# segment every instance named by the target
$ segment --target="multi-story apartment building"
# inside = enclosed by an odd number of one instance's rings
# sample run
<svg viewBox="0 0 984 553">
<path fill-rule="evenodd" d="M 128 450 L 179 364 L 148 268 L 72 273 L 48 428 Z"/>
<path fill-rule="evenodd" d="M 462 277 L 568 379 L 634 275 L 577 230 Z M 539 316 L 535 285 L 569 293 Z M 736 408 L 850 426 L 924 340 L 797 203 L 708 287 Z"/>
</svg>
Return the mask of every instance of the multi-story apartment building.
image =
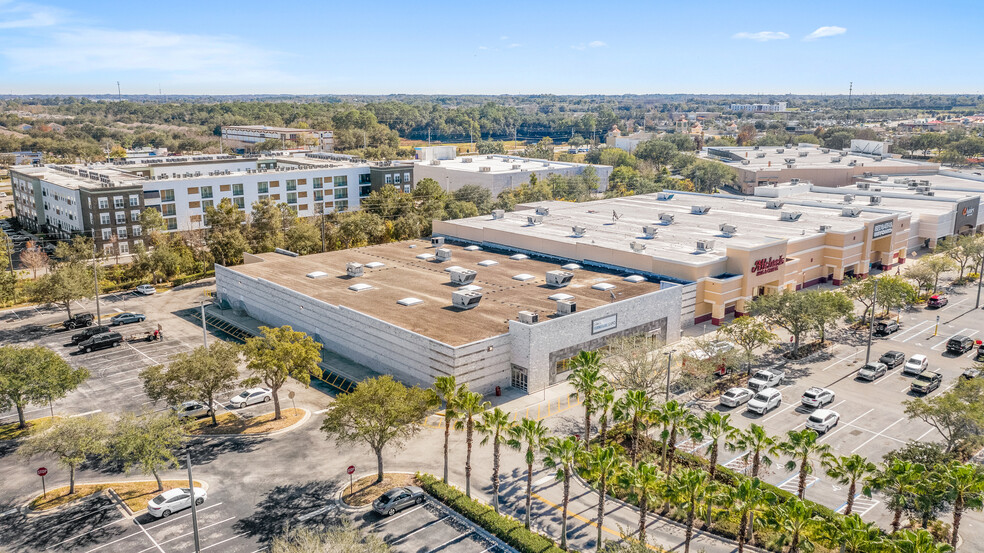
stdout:
<svg viewBox="0 0 984 553">
<path fill-rule="evenodd" d="M 15 211 L 20 224 L 33 232 L 64 240 L 76 234 L 93 235 L 97 247 L 110 255 L 128 255 L 138 245 L 143 243 L 140 214 L 144 207 L 142 186 L 138 183 L 126 182 L 112 179 L 103 171 L 76 166 L 60 166 L 51 165 L 36 167 L 16 167 L 11 170 Z"/>
<path fill-rule="evenodd" d="M 302 147 L 314 147 L 318 150 L 326 152 L 333 152 L 333 131 L 278 127 L 258 125 L 240 125 L 236 126 L 222 126 L 221 131 L 222 140 L 232 140 L 248 144 L 259 143 L 268 140 L 281 140 L 281 146 L 285 148 L 293 144 Z"/>
<path fill-rule="evenodd" d="M 741 111 L 759 113 L 772 113 L 785 112 L 787 108 L 787 102 L 779 102 L 774 104 L 731 104 L 729 108 L 733 111 Z"/>
</svg>

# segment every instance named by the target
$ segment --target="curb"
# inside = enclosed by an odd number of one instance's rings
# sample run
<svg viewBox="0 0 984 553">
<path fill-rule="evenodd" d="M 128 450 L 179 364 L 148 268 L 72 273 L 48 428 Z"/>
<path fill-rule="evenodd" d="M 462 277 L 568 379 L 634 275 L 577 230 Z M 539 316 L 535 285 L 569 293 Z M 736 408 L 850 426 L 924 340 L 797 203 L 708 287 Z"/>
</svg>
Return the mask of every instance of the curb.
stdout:
<svg viewBox="0 0 984 553">
<path fill-rule="evenodd" d="M 308 409 L 300 408 L 305 413 L 300 420 L 293 424 L 285 428 L 269 432 L 245 434 L 240 433 L 236 434 L 232 433 L 216 434 L 184 434 L 185 437 L 192 438 L 243 438 L 266 437 L 278 435 L 292 431 L 300 427 L 311 418 L 312 414 Z M 230 410 L 230 412 L 239 416 L 236 412 Z"/>
<path fill-rule="evenodd" d="M 501 549 L 509 553 L 519 553 L 519 551 L 512 547 L 502 539 L 495 536 L 474 522 L 466 516 L 431 495 L 425 491 L 425 493 L 429 499 L 428 501 L 433 502 L 441 506 L 441 508 L 454 514 L 455 519 L 468 526 L 471 530 L 490 542 L 497 545 Z M 554 538 L 550 536 L 543 536 L 550 540 L 554 542 Z"/>
<path fill-rule="evenodd" d="M 366 512 L 372 510 L 372 504 L 358 507 L 349 505 L 342 500 L 346 486 L 341 485 L 335 494 L 335 501 L 339 507 L 340 510 L 351 514 Z M 375 471 L 368 473 L 364 473 L 357 476 L 353 475 L 352 481 L 375 475 Z M 390 471 L 383 474 L 406 474 L 415 475 L 415 473 L 400 471 Z"/>
<path fill-rule="evenodd" d="M 90 485 L 106 485 L 110 487 L 84 497 L 85 498 L 77 498 L 62 505 L 50 509 L 36 510 L 30 508 L 30 503 L 36 496 L 28 500 L 18 511 L 27 516 L 43 516 L 58 512 L 70 506 L 77 500 L 105 495 L 109 495 L 112 500 L 132 517 L 137 513 L 141 513 L 146 511 L 146 509 L 134 512 L 126 504 L 118 494 L 112 487 L 113 485 L 152 482 L 156 483 L 156 480 L 135 480 L 125 481 L 116 480 L 105 482 L 77 482 L 75 486 Z M 210 486 L 207 481 L 196 479 L 200 486 L 207 492 Z M 174 479 L 161 479 L 164 480 L 176 480 Z"/>
</svg>

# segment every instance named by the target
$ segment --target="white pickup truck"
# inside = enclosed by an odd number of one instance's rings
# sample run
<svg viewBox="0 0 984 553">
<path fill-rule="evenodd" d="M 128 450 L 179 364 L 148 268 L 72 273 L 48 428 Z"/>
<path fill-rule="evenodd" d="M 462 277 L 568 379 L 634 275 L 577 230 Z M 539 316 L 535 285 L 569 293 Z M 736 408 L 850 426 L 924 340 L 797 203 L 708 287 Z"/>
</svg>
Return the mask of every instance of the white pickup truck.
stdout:
<svg viewBox="0 0 984 553">
<path fill-rule="evenodd" d="M 748 387 L 756 391 L 759 391 L 768 388 L 777 386 L 783 381 L 785 374 L 784 370 L 772 368 L 760 370 L 753 375 L 749 381 Z"/>
</svg>

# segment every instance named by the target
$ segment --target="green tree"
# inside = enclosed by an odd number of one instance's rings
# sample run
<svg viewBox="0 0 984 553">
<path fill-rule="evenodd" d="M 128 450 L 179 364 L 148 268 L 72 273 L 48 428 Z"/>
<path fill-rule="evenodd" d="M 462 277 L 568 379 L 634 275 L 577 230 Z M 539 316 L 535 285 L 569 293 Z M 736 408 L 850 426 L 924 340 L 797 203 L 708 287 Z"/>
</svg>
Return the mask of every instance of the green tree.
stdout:
<svg viewBox="0 0 984 553">
<path fill-rule="evenodd" d="M 718 499 L 718 503 L 726 508 L 722 512 L 724 516 L 736 516 L 738 523 L 737 539 L 738 545 L 738 553 L 743 553 L 746 542 L 754 542 L 754 530 L 758 516 L 765 513 L 770 506 L 776 503 L 777 499 L 775 494 L 765 489 L 762 482 L 757 478 L 741 478 L 736 485 L 725 487 Z"/>
<path fill-rule="evenodd" d="M 550 160 L 554 160 L 554 148 L 552 139 L 548 137 L 544 137 L 537 143 L 526 147 L 522 153 L 522 157 L 528 158 Z"/>
<path fill-rule="evenodd" d="M 945 272 L 955 269 L 957 265 L 952 259 L 944 255 L 938 254 L 933 254 L 921 258 L 916 265 L 921 265 L 924 270 L 933 275 L 933 286 L 932 290 L 935 294 L 938 288 L 939 278 Z"/>
<path fill-rule="evenodd" d="M 285 244 L 283 217 L 283 213 L 278 205 L 268 198 L 253 203 L 247 226 L 247 235 L 250 245 L 250 250 L 254 253 L 272 252 L 277 248 L 282 248 Z"/>
<path fill-rule="evenodd" d="M 830 446 L 826 444 L 817 443 L 818 434 L 808 428 L 800 431 L 788 431 L 786 440 L 779 444 L 779 450 L 791 458 L 785 465 L 786 470 L 790 471 L 797 470 L 798 464 L 798 479 L 797 498 L 805 499 L 806 482 L 807 476 L 814 472 L 814 463 L 825 456 L 829 452 Z"/>
<path fill-rule="evenodd" d="M 510 419 L 510 415 L 497 406 L 493 409 L 484 411 L 476 425 L 476 430 L 483 435 L 481 445 L 485 445 L 491 441 L 493 446 L 493 469 L 492 476 L 493 500 L 493 507 L 498 514 L 499 510 L 499 492 L 500 478 L 501 444 L 507 444 L 511 429 L 515 424 Z"/>
<path fill-rule="evenodd" d="M 909 497 L 915 492 L 917 483 L 923 479 L 926 472 L 925 468 L 922 464 L 898 459 L 884 463 L 880 469 L 866 486 L 866 492 L 877 491 L 888 497 L 887 506 L 893 511 L 892 528 L 893 533 L 898 532 L 901 525 L 902 512 L 906 508 Z"/>
<path fill-rule="evenodd" d="M 840 484 L 848 486 L 848 495 L 844 515 L 848 516 L 852 512 L 859 482 L 863 485 L 869 477 L 875 474 L 876 466 L 865 458 L 857 454 L 845 456 L 836 456 L 828 453 L 823 456 L 822 463 L 828 476 Z M 870 496 L 867 486 L 864 486 L 864 491 Z"/>
<path fill-rule="evenodd" d="M 903 402 L 905 413 L 909 418 L 922 420 L 934 428 L 943 437 L 946 453 L 952 452 L 962 444 L 981 434 L 984 427 L 984 382 L 980 378 L 971 380 L 961 380 L 953 389 L 928 398 L 917 398 Z"/>
<path fill-rule="evenodd" d="M 530 529 L 533 466 L 537 452 L 543 449 L 548 437 L 548 428 L 540 421 L 524 418 L 509 429 L 510 438 L 507 443 L 511 448 L 518 451 L 525 450 L 525 460 L 527 467 L 526 490 L 526 503 L 524 517 L 525 528 Z"/>
<path fill-rule="evenodd" d="M 141 211 L 139 219 L 142 231 L 151 238 L 151 243 L 157 246 L 161 234 L 166 228 L 166 222 L 160 209 L 149 207 Z"/>
<path fill-rule="evenodd" d="M 656 414 L 657 420 L 665 427 L 661 435 L 663 456 L 661 464 L 661 468 L 665 467 L 665 472 L 673 475 L 673 467 L 675 459 L 677 435 L 694 426 L 696 418 L 689 410 L 674 399 L 663 404 Z"/>
<path fill-rule="evenodd" d="M 788 553 L 796 553 L 802 550 L 808 552 L 813 551 L 814 547 L 813 542 L 808 539 L 802 539 L 821 523 L 814 517 L 813 508 L 803 501 L 796 498 L 791 498 L 784 503 L 774 505 L 768 512 L 766 518 L 766 525 L 776 531 L 780 547 L 788 543 Z"/>
<path fill-rule="evenodd" d="M 799 293 L 804 295 L 810 306 L 808 310 L 809 317 L 819 335 L 822 344 L 825 340 L 826 330 L 828 326 L 845 317 L 853 311 L 854 306 L 849 297 L 840 291 L 822 290 L 813 290 Z"/>
<path fill-rule="evenodd" d="M 615 421 L 630 423 L 632 441 L 630 457 L 631 465 L 635 467 L 639 451 L 639 434 L 642 426 L 646 421 L 647 414 L 653 409 L 652 401 L 643 390 L 629 390 L 620 398 L 615 401 L 613 412 Z"/>
<path fill-rule="evenodd" d="M 0 346 L 0 409 L 16 408 L 20 428 L 27 428 L 24 409 L 28 404 L 54 401 L 63 398 L 70 392 L 78 388 L 91 375 L 85 367 L 73 368 L 60 356 L 53 351 L 42 346 L 19 347 L 11 346 Z"/>
<path fill-rule="evenodd" d="M 654 464 L 643 462 L 636 466 L 628 466 L 621 475 L 622 487 L 636 498 L 639 508 L 639 542 L 647 544 L 646 531 L 646 520 L 649 509 L 666 496 L 666 477 Z"/>
<path fill-rule="evenodd" d="M 88 268 L 83 265 L 74 263 L 62 263 L 53 270 L 42 276 L 32 283 L 29 289 L 32 301 L 41 304 L 53 304 L 64 308 L 70 319 L 72 315 L 71 302 L 90 296 L 93 291 L 93 278 Z"/>
<path fill-rule="evenodd" d="M 321 346 L 305 333 L 293 330 L 288 324 L 279 328 L 259 327 L 263 335 L 247 339 L 243 348 L 247 361 L 247 367 L 251 376 L 243 381 L 244 386 L 254 386 L 262 382 L 272 391 L 275 409 L 275 420 L 281 419 L 281 413 L 278 392 L 290 376 L 308 387 L 312 376 L 320 377 L 323 370 L 319 367 Z"/>
<path fill-rule="evenodd" d="M 746 373 L 750 375 L 752 362 L 755 358 L 755 351 L 763 347 L 767 347 L 777 342 L 777 336 L 768 329 L 768 325 L 758 318 L 747 316 L 737 318 L 720 328 L 719 332 L 743 351 L 743 360 L 746 365 Z"/>
<path fill-rule="evenodd" d="M 642 335 L 616 337 L 606 344 L 602 368 L 614 388 L 621 391 L 640 390 L 652 397 L 665 392 L 667 364 L 664 345 L 660 340 Z"/>
<path fill-rule="evenodd" d="M 601 447 L 597 446 L 587 452 L 586 457 L 586 465 L 591 476 L 596 482 L 598 496 L 596 550 L 600 551 L 603 545 L 602 535 L 605 515 L 605 502 L 607 495 L 621 474 L 629 467 L 625 461 L 616 451 L 614 446 Z"/>
<path fill-rule="evenodd" d="M 737 434 L 738 430 L 730 424 L 730 414 L 722 414 L 717 411 L 707 411 L 704 416 L 697 421 L 696 429 L 703 440 L 709 440 L 707 450 L 709 457 L 709 469 L 710 477 L 713 481 L 716 475 L 720 446 L 723 440 L 726 446 L 730 444 Z"/>
<path fill-rule="evenodd" d="M 213 426 L 217 426 L 214 403 L 216 396 L 233 390 L 237 383 L 240 358 L 240 348 L 233 344 L 222 341 L 214 341 L 209 347 L 200 346 L 186 352 L 179 352 L 170 356 L 168 365 L 157 365 L 145 368 L 139 374 L 144 386 L 144 390 L 148 397 L 155 401 L 165 399 L 170 405 L 178 405 L 185 401 L 196 400 L 208 406 Z"/>
<path fill-rule="evenodd" d="M 237 264 L 242 260 L 244 252 L 248 249 L 248 243 L 243 233 L 243 225 L 245 218 L 244 213 L 234 206 L 229 198 L 223 198 L 217 208 L 210 206 L 206 208 L 206 220 L 210 228 L 206 235 L 206 243 L 216 260 L 222 266 Z"/>
<path fill-rule="evenodd" d="M 904 277 L 908 280 L 913 281 L 920 292 L 924 291 L 928 292 L 930 290 L 937 278 L 937 274 L 932 271 L 927 265 L 916 262 L 911 265 L 905 272 Z"/>
<path fill-rule="evenodd" d="M 657 139 L 652 139 L 639 144 L 633 153 L 639 159 L 651 162 L 656 166 L 657 170 L 661 170 L 672 161 L 678 152 L 676 146 L 669 142 Z"/>
<path fill-rule="evenodd" d="M 475 205 L 470 202 L 451 199 L 445 203 L 445 214 L 448 219 L 459 219 L 479 216 L 479 211 Z"/>
<path fill-rule="evenodd" d="M 958 535 L 963 515 L 966 510 L 981 510 L 984 506 L 984 467 L 973 463 L 966 464 L 954 461 L 942 471 L 942 486 L 945 491 L 946 496 L 953 506 L 952 530 L 950 540 L 951 546 L 956 547 L 958 542 Z"/>
<path fill-rule="evenodd" d="M 506 149 L 503 142 L 489 139 L 490 140 L 477 140 L 476 147 L 478 153 L 483 155 L 490 154 L 506 154 Z"/>
<path fill-rule="evenodd" d="M 746 463 L 751 457 L 751 477 L 758 477 L 761 466 L 771 466 L 772 462 L 771 456 L 779 453 L 779 445 L 775 438 L 771 437 L 763 427 L 753 423 L 747 430 L 739 431 L 734 440 L 734 446 L 736 450 L 746 450 L 744 457 Z"/>
<path fill-rule="evenodd" d="M 465 185 L 452 193 L 452 198 L 457 201 L 470 203 L 474 205 L 478 211 L 478 214 L 486 214 L 491 213 L 493 201 L 490 190 L 488 188 L 476 185 Z"/>
<path fill-rule="evenodd" d="M 561 548 L 567 550 L 568 507 L 570 496 L 570 479 L 576 470 L 584 454 L 583 442 L 572 436 L 567 436 L 563 438 L 548 438 L 545 445 L 546 455 L 544 459 L 544 465 L 549 468 L 556 469 L 556 479 L 563 483 L 563 494 L 561 530 Z"/>
<path fill-rule="evenodd" d="M 93 240 L 90 236 L 77 235 L 70 241 L 59 242 L 56 246 L 55 257 L 65 263 L 76 265 L 84 265 L 91 262 L 94 256 L 98 259 L 101 255 L 101 252 L 96 252 L 93 246 Z"/>
<path fill-rule="evenodd" d="M 784 290 L 780 293 L 759 295 L 754 298 L 750 305 L 753 314 L 761 316 L 766 323 L 783 328 L 792 335 L 794 342 L 794 353 L 798 352 L 801 337 L 806 333 L 816 327 L 816 322 L 811 312 L 816 302 L 806 294 Z"/>
<path fill-rule="evenodd" d="M 428 412 L 440 404 L 433 391 L 403 385 L 388 375 L 361 381 L 352 392 L 340 394 L 330 406 L 320 429 L 341 446 L 362 443 L 366 444 L 377 457 L 377 482 L 383 482 L 383 451 L 387 446 L 400 448 L 422 429 L 422 422 Z"/>
<path fill-rule="evenodd" d="M 951 259 L 956 265 L 959 270 L 959 274 L 958 281 L 962 281 L 967 266 L 984 254 L 984 238 L 978 235 L 953 236 L 939 242 L 934 253 L 941 253 Z"/>
<path fill-rule="evenodd" d="M 699 192 L 711 193 L 721 186 L 733 184 L 737 181 L 737 171 L 733 168 L 716 161 L 700 159 L 695 162 L 684 169 L 680 173 L 683 177 L 693 181 L 696 189 Z"/>
<path fill-rule="evenodd" d="M 678 471 L 671 475 L 666 482 L 667 499 L 686 513 L 685 553 L 689 553 L 696 517 L 700 515 L 701 509 L 705 510 L 706 515 L 710 518 L 710 511 L 705 504 L 709 505 L 709 500 L 715 492 L 715 483 L 704 470 L 687 468 Z"/>
<path fill-rule="evenodd" d="M 872 523 L 866 523 L 856 514 L 837 519 L 821 527 L 825 539 L 831 547 L 839 547 L 841 553 L 869 553 L 873 551 L 879 551 L 885 540 L 880 530 Z"/>
<path fill-rule="evenodd" d="M 159 473 L 164 470 L 179 465 L 175 452 L 185 440 L 183 427 L 179 419 L 172 413 L 137 415 L 133 413 L 124 413 L 116 423 L 108 440 L 108 450 L 114 458 L 121 463 L 125 472 L 129 472 L 134 468 L 139 468 L 144 474 L 153 475 L 158 485 L 158 491 L 164 490 Z"/>
<path fill-rule="evenodd" d="M 605 380 L 601 372 L 602 368 L 601 355 L 596 351 L 580 351 L 570 362 L 572 371 L 568 381 L 576 391 L 570 397 L 580 397 L 584 407 L 584 435 L 585 443 L 590 443 L 591 417 L 593 406 L 594 395 Z"/>
<path fill-rule="evenodd" d="M 894 537 L 892 544 L 898 553 L 951 553 L 955 551 L 954 547 L 948 544 L 938 543 L 932 534 L 925 530 L 912 531 L 907 529 L 897 533 Z"/>
<path fill-rule="evenodd" d="M 75 494 L 75 470 L 91 456 L 106 452 L 106 442 L 109 432 L 109 425 L 104 415 L 97 414 L 90 416 L 73 417 L 54 419 L 34 430 L 22 443 L 17 452 L 27 457 L 39 455 L 52 455 L 57 457 L 59 464 L 68 468 L 70 472 L 69 494 Z"/>
<path fill-rule="evenodd" d="M 307 255 L 321 251 L 321 239 L 320 226 L 316 225 L 310 218 L 297 218 L 296 216 L 285 232 L 285 245 L 288 250 L 303 255 Z"/>
<path fill-rule="evenodd" d="M 444 419 L 444 446 L 443 450 L 444 460 L 444 465 L 443 482 L 447 483 L 449 468 L 449 445 L 451 428 L 458 416 L 457 407 L 457 401 L 467 389 L 466 385 L 458 386 L 455 378 L 452 374 L 451 376 L 443 376 L 435 378 L 434 390 L 443 403 L 445 408 Z"/>
<path fill-rule="evenodd" d="M 475 422 L 475 418 L 488 409 L 492 405 L 487 401 L 483 401 L 483 397 L 481 394 L 467 390 L 463 390 L 456 403 L 457 410 L 459 417 L 455 424 L 456 430 L 465 430 L 466 434 L 466 461 L 465 465 L 466 485 L 466 496 L 470 498 L 471 458 Z"/>
<path fill-rule="evenodd" d="M 607 435 L 609 420 L 615 405 L 615 391 L 611 385 L 604 381 L 595 393 L 593 401 L 593 412 L 597 413 L 599 424 L 599 442 L 602 447 L 607 446 Z"/>
</svg>

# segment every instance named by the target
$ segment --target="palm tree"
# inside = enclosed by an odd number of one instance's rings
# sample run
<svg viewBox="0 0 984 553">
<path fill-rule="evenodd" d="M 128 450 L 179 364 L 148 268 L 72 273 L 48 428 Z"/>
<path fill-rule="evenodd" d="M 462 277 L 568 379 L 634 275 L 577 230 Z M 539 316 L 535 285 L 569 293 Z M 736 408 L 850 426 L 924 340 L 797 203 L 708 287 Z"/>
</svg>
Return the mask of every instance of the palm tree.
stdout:
<svg viewBox="0 0 984 553">
<path fill-rule="evenodd" d="M 586 444 L 590 444 L 591 414 L 593 412 L 595 395 L 599 388 L 605 380 L 601 372 L 602 363 L 600 354 L 596 351 L 581 351 L 569 362 L 573 370 L 568 380 L 577 392 L 571 396 L 579 395 L 583 401 L 585 413 L 585 421 L 584 440 Z"/>
<path fill-rule="evenodd" d="M 525 528 L 530 529 L 530 518 L 532 487 L 532 479 L 533 467 L 536 453 L 542 449 L 547 437 L 549 430 L 542 422 L 526 418 L 523 418 L 520 422 L 509 429 L 510 438 L 507 444 L 515 450 L 525 450 L 525 457 L 527 468 L 526 502 L 525 517 Z"/>
<path fill-rule="evenodd" d="M 445 413 L 444 446 L 443 451 L 444 459 L 443 482 L 448 484 L 449 462 L 449 444 L 450 432 L 453 421 L 457 418 L 457 414 L 455 410 L 455 404 L 460 393 L 466 389 L 465 385 L 458 387 L 454 376 L 442 376 L 435 379 L 434 389 L 443 401 L 445 405 Z"/>
<path fill-rule="evenodd" d="M 640 426 L 645 420 L 645 414 L 649 412 L 652 408 L 652 401 L 643 390 L 628 390 L 624 396 L 615 401 L 613 412 L 615 420 L 622 422 L 630 422 L 631 426 L 632 442 L 630 456 L 631 464 L 635 466 L 638 455 L 638 448 Z"/>
<path fill-rule="evenodd" d="M 956 547 L 962 517 L 965 510 L 980 510 L 984 505 L 984 467 L 974 464 L 964 464 L 954 460 L 941 474 L 943 487 L 947 498 L 953 506 L 952 530 L 950 544 Z"/>
<path fill-rule="evenodd" d="M 902 460 L 896 459 L 889 463 L 885 463 L 869 482 L 865 489 L 865 494 L 870 495 L 871 491 L 878 491 L 888 496 L 888 506 L 893 510 L 892 533 L 898 532 L 901 524 L 901 517 L 909 499 L 916 490 L 916 485 L 923 479 L 926 472 L 924 465 Z"/>
<path fill-rule="evenodd" d="M 599 433 L 600 445 L 603 447 L 607 445 L 607 434 L 609 419 L 615 403 L 615 392 L 613 387 L 607 382 L 603 382 L 594 395 L 593 407 L 592 411 L 598 415 L 599 423 Z"/>
<path fill-rule="evenodd" d="M 771 455 L 776 455 L 779 451 L 777 441 L 767 433 L 763 427 L 752 423 L 747 430 L 736 435 L 733 445 L 736 450 L 746 450 L 745 458 L 746 462 L 751 456 L 751 477 L 758 477 L 762 466 L 771 466 L 772 462 Z"/>
<path fill-rule="evenodd" d="M 786 470 L 791 471 L 796 470 L 798 463 L 799 469 L 798 491 L 797 496 L 801 499 L 805 499 L 806 477 L 814 471 L 814 462 L 829 452 L 830 445 L 817 443 L 818 434 L 812 430 L 805 429 L 801 431 L 788 431 L 787 439 L 779 444 L 779 450 L 792 458 L 785 466 Z"/>
<path fill-rule="evenodd" d="M 501 454 L 500 449 L 501 444 L 507 443 L 510 430 L 516 424 L 510 420 L 510 415 L 497 407 L 490 411 L 486 410 L 481 415 L 479 420 L 476 424 L 476 430 L 484 436 L 480 444 L 484 446 L 491 440 L 493 446 L 493 472 L 492 476 L 493 498 L 493 506 L 496 512 L 499 513 L 499 490 L 500 478 L 499 474 Z"/>
<path fill-rule="evenodd" d="M 897 553 L 951 553 L 955 551 L 954 547 L 948 544 L 937 542 L 931 533 L 925 530 L 911 531 L 913 530 L 903 530 L 895 536 L 892 543 Z"/>
<path fill-rule="evenodd" d="M 936 465 L 929 471 L 915 484 L 913 493 L 908 499 L 908 503 L 912 510 L 919 514 L 922 529 L 927 529 L 929 522 L 940 510 L 944 508 L 947 501 L 947 491 L 945 487 L 943 474 L 947 469 L 947 465 Z"/>
<path fill-rule="evenodd" d="M 663 459 L 662 466 L 666 466 L 665 470 L 667 474 L 672 474 L 675 454 L 677 434 L 682 430 L 691 427 L 695 418 L 689 410 L 682 406 L 675 400 L 671 400 L 663 405 L 659 412 L 658 416 L 665 429 L 661 437 L 663 442 Z"/>
<path fill-rule="evenodd" d="M 562 439 L 558 438 L 550 438 L 545 445 L 547 455 L 544 461 L 545 466 L 557 469 L 556 478 L 563 482 L 562 534 L 561 539 L 561 548 L 567 550 L 568 509 L 570 494 L 570 478 L 576 469 L 576 465 L 581 459 L 585 452 L 582 441 L 573 436 L 568 436 Z"/>
<path fill-rule="evenodd" d="M 707 451 L 709 456 L 709 467 L 710 477 L 713 482 L 716 475 L 720 444 L 723 439 L 727 445 L 732 440 L 738 430 L 730 424 L 730 415 L 726 414 L 722 415 L 719 411 L 709 411 L 697 422 L 697 427 L 701 436 L 706 440 L 710 440 Z"/>
<path fill-rule="evenodd" d="M 639 540 L 642 544 L 646 544 L 646 520 L 650 505 L 654 504 L 664 495 L 666 481 L 665 476 L 655 465 L 644 462 L 635 467 L 629 466 L 622 476 L 624 487 L 638 498 L 639 514 Z"/>
<path fill-rule="evenodd" d="M 776 502 L 776 495 L 762 487 L 762 482 L 757 478 L 742 478 L 737 485 L 728 487 L 724 491 L 718 498 L 719 503 L 726 507 L 722 512 L 726 515 L 738 515 L 739 525 L 737 534 L 738 548 L 738 553 L 743 553 L 745 543 L 754 541 L 754 528 L 757 516 L 765 512 L 768 507 Z"/>
<path fill-rule="evenodd" d="M 848 494 L 845 512 L 843 513 L 846 517 L 852 513 L 858 482 L 863 482 L 876 471 L 876 466 L 865 458 L 857 454 L 838 457 L 828 453 L 823 456 L 822 462 L 826 470 L 826 474 L 839 483 L 848 486 Z M 870 495 L 865 486 L 864 491 Z"/>
<path fill-rule="evenodd" d="M 880 546 L 884 544 L 884 539 L 881 531 L 872 523 L 865 523 L 856 513 L 852 515 L 838 519 L 821 527 L 824 533 L 824 537 L 831 547 L 840 547 L 840 553 L 869 553 L 873 551 L 879 551 Z"/>
<path fill-rule="evenodd" d="M 627 466 L 623 458 L 617 454 L 614 446 L 600 447 L 596 447 L 589 451 L 586 457 L 587 464 L 593 477 L 597 479 L 597 490 L 599 495 L 597 521 L 597 536 L 596 549 L 600 552 L 602 545 L 602 532 L 605 514 L 605 501 L 607 493 L 615 478 L 624 471 Z"/>
<path fill-rule="evenodd" d="M 813 509 L 803 501 L 796 498 L 791 498 L 785 503 L 774 505 L 767 515 L 767 524 L 777 532 L 780 547 L 788 541 L 788 553 L 797 553 L 801 548 L 811 550 L 813 544 L 808 540 L 802 541 L 802 537 L 819 522 L 814 516 Z"/>
<path fill-rule="evenodd" d="M 466 432 L 466 463 L 465 467 L 466 481 L 466 496 L 470 498 L 471 457 L 473 440 L 473 434 L 476 415 L 477 416 L 487 410 L 492 405 L 487 401 L 483 401 L 483 395 L 463 388 L 460 392 L 456 402 L 457 406 L 456 411 L 459 417 L 455 424 L 455 429 L 461 431 L 463 428 Z"/>
<path fill-rule="evenodd" d="M 686 511 L 687 515 L 686 522 L 685 553 L 689 553 L 696 518 L 701 508 L 705 508 L 707 516 L 710 516 L 709 501 L 706 508 L 701 500 L 712 496 L 715 485 L 713 481 L 709 478 L 709 474 L 703 470 L 687 468 L 679 471 L 669 477 L 666 484 L 667 488 L 667 496 L 677 507 Z"/>
</svg>

